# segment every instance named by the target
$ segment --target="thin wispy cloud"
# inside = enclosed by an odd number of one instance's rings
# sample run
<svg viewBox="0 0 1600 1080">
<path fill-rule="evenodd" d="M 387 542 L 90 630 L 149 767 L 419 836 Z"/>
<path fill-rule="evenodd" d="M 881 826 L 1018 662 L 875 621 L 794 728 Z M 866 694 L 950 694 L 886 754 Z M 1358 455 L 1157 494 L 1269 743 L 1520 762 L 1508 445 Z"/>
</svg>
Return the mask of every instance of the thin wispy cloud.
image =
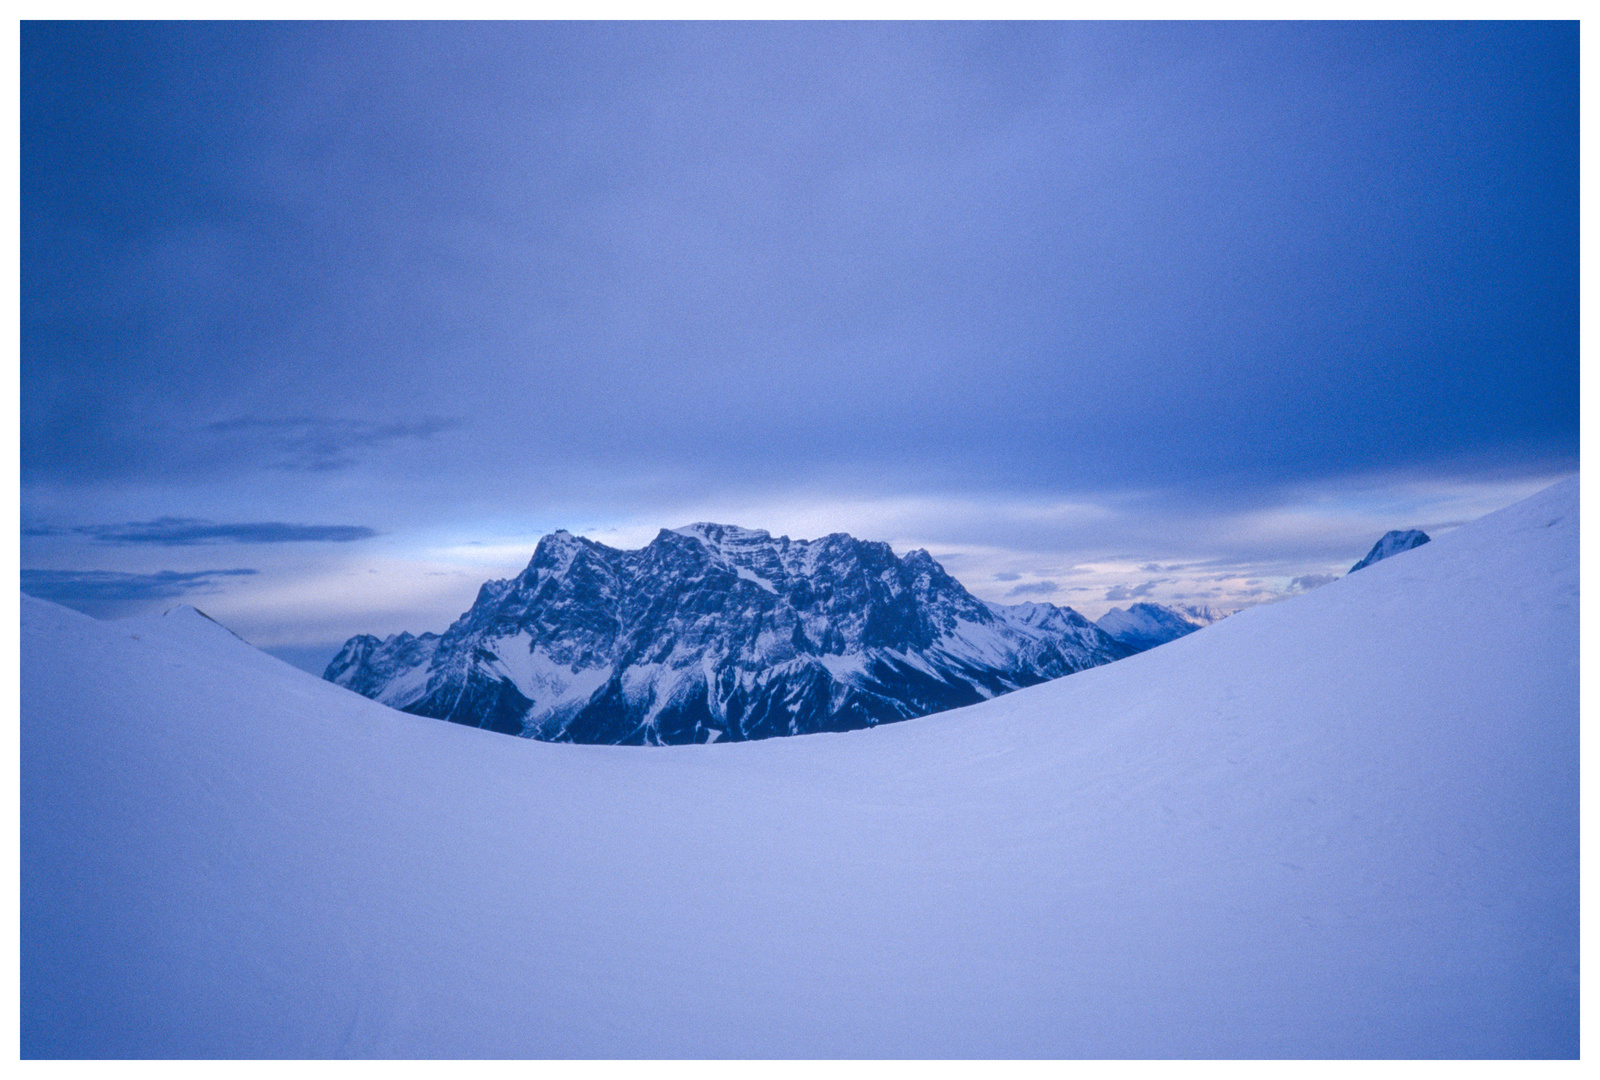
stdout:
<svg viewBox="0 0 1600 1080">
<path fill-rule="evenodd" d="M 1140 599 L 1151 595 L 1155 588 L 1169 579 L 1159 579 L 1145 582 L 1136 586 L 1118 585 L 1108 589 L 1104 597 L 1105 601 L 1120 601 Z"/>
<path fill-rule="evenodd" d="M 150 521 L 120 524 L 66 527 L 36 526 L 24 528 L 23 533 L 31 536 L 84 535 L 106 544 L 130 545 L 185 546 L 233 543 L 266 544 L 305 542 L 349 542 L 375 537 L 378 531 L 364 526 L 340 525 L 310 525 L 273 522 L 217 523 L 199 519 L 166 517 Z"/>
<path fill-rule="evenodd" d="M 1060 591 L 1060 586 L 1054 581 L 1045 580 L 1018 585 L 1009 590 L 1007 595 L 1012 597 L 1030 595 L 1050 595 Z"/>
<path fill-rule="evenodd" d="M 357 463 L 363 453 L 404 441 L 425 441 L 460 424 L 458 420 L 438 416 L 386 422 L 358 419 L 306 417 L 282 418 L 242 417 L 208 424 L 206 430 L 216 436 L 257 444 L 270 458 L 273 466 L 281 469 L 320 472 L 344 469 Z"/>
</svg>

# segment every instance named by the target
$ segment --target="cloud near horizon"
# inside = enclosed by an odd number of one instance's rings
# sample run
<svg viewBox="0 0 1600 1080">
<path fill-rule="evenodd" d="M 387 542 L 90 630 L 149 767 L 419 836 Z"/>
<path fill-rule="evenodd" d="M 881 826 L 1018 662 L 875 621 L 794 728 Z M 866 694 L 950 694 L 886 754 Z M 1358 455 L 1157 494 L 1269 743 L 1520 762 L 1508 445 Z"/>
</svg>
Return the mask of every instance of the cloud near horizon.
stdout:
<svg viewBox="0 0 1600 1080">
<path fill-rule="evenodd" d="M 37 526 L 23 528 L 23 534 L 30 536 L 86 535 L 103 544 L 182 546 L 220 544 L 224 543 L 265 544 L 312 542 L 346 543 L 378 536 L 378 531 L 365 526 L 288 524 L 276 522 L 216 523 L 201 519 L 166 517 L 150 521 L 121 524 L 65 527 Z"/>
<path fill-rule="evenodd" d="M 259 572 L 255 569 L 237 568 L 188 572 L 166 571 L 145 574 L 107 571 L 21 570 L 21 591 L 37 598 L 53 601 L 95 617 L 112 618 L 140 612 L 156 601 L 216 592 L 221 588 L 218 578 L 253 576 Z"/>
<path fill-rule="evenodd" d="M 1139 599 L 1150 596 L 1157 586 L 1171 581 L 1173 579 L 1157 579 L 1142 583 L 1136 586 L 1118 585 L 1108 589 L 1103 599 L 1112 602 Z"/>
</svg>

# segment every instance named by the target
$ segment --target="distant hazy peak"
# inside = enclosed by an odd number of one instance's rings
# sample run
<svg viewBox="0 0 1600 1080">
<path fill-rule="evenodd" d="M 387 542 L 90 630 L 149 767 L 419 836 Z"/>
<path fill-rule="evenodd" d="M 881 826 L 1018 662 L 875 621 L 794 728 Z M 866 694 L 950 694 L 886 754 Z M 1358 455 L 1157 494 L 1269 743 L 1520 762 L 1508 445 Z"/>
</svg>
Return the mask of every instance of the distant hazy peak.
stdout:
<svg viewBox="0 0 1600 1080">
<path fill-rule="evenodd" d="M 1113 608 L 1097 619 L 1095 625 L 1116 640 L 1137 649 L 1144 650 L 1188 634 L 1222 618 L 1224 614 L 1206 606 L 1173 607 L 1147 602 L 1138 602 L 1127 609 Z"/>
</svg>

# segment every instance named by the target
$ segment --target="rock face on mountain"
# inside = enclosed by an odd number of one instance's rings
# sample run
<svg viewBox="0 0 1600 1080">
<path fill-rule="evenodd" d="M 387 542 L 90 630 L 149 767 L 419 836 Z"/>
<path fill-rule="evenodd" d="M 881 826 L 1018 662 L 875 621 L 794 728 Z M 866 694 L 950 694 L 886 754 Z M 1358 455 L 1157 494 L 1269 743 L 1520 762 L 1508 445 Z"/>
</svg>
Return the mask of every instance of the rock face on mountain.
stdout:
<svg viewBox="0 0 1600 1080">
<path fill-rule="evenodd" d="M 862 728 L 959 707 L 1135 653 L 1071 609 L 1047 604 L 993 605 L 976 599 L 922 549 L 898 558 L 886 544 L 862 541 L 841 533 L 806 542 L 730 526 L 699 524 L 662 532 L 645 548 L 624 552 L 561 531 L 544 537 L 520 577 L 486 583 L 471 608 L 443 634 L 353 637 L 329 665 L 324 678 L 407 712 L 549 741 L 619 744 L 680 744 Z"/>
<path fill-rule="evenodd" d="M 1145 602 L 1132 604 L 1129 609 L 1113 608 L 1096 621 L 1096 625 L 1114 639 L 1137 651 L 1143 651 L 1191 633 L 1224 617 L 1225 613 L 1207 606 L 1185 606 L 1175 607 Z"/>
<path fill-rule="evenodd" d="M 1409 550 L 1429 542 L 1430 538 L 1421 530 L 1392 530 L 1386 533 L 1373 547 L 1366 556 L 1351 568 L 1351 573 L 1396 554 Z"/>
</svg>

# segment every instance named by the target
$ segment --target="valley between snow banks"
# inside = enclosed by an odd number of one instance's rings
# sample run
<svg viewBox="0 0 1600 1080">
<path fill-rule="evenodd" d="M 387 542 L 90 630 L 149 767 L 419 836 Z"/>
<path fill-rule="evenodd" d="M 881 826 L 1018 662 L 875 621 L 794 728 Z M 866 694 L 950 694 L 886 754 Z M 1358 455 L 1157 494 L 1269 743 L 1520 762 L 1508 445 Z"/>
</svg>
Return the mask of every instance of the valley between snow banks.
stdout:
<svg viewBox="0 0 1600 1080">
<path fill-rule="evenodd" d="M 1574 1057 L 1578 1051 L 1578 500 L 1575 480 L 1294 600 L 1245 611 L 1150 652 L 963 709 L 869 730 L 742 743 L 648 749 L 541 744 L 403 714 L 285 666 L 190 610 L 110 624 L 22 597 L 22 1052 L 25 1057 Z"/>
</svg>

